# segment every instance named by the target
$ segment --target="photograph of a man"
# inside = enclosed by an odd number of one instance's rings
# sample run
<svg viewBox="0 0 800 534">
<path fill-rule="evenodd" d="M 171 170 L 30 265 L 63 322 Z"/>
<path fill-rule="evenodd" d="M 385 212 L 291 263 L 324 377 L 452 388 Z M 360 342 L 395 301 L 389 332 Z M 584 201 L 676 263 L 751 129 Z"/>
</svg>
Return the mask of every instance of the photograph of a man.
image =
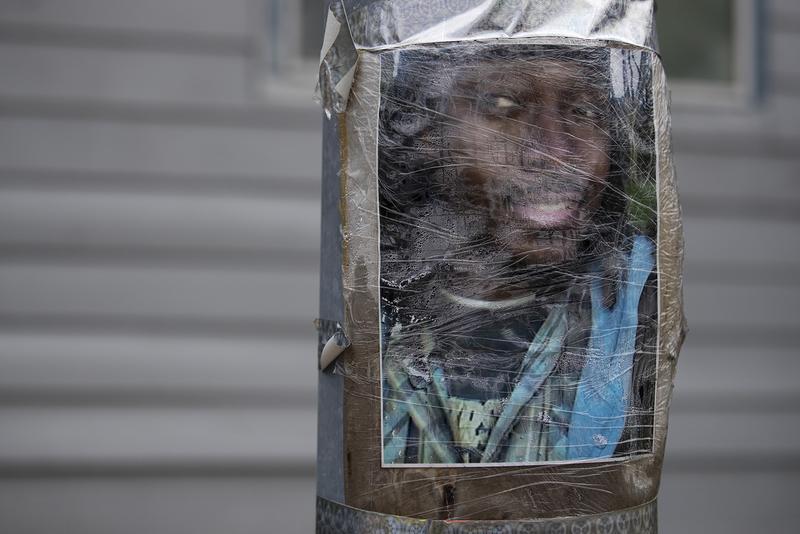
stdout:
<svg viewBox="0 0 800 534">
<path fill-rule="evenodd" d="M 656 262 L 657 196 L 650 54 L 619 48 L 542 45 L 469 44 L 407 50 L 383 54 L 378 156 L 380 225 L 382 417 L 383 463 L 388 466 L 443 464 L 523 464 L 620 458 L 651 452 L 657 354 L 658 279 Z"/>
</svg>

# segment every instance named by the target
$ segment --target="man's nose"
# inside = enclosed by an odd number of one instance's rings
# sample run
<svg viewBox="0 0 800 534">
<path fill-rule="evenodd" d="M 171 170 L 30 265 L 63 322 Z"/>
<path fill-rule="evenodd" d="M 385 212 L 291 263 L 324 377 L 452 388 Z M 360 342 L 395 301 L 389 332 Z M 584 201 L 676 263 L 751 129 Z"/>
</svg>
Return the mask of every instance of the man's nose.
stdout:
<svg viewBox="0 0 800 534">
<path fill-rule="evenodd" d="M 551 166 L 560 164 L 570 157 L 573 138 L 571 132 L 571 128 L 567 118 L 556 104 L 541 106 L 532 106 L 528 112 L 525 119 L 526 126 L 523 143 L 523 165 L 538 165 Z"/>
</svg>

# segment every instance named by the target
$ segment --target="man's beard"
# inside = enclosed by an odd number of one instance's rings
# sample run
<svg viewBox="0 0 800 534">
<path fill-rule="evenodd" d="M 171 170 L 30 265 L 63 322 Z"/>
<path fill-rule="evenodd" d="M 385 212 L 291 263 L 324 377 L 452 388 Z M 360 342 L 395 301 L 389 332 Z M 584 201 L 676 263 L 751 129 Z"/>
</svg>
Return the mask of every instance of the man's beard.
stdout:
<svg viewBox="0 0 800 534">
<path fill-rule="evenodd" d="M 497 247 L 506 250 L 523 263 L 545 265 L 577 261 L 583 242 L 590 239 L 597 232 L 592 223 L 603 188 L 590 178 L 581 176 L 579 171 L 574 170 L 578 177 L 566 176 L 564 171 L 552 171 L 544 170 L 530 171 L 507 169 L 512 176 L 479 180 L 475 177 L 463 176 L 470 184 L 462 194 L 471 208 L 484 216 L 487 229 L 495 238 Z"/>
</svg>

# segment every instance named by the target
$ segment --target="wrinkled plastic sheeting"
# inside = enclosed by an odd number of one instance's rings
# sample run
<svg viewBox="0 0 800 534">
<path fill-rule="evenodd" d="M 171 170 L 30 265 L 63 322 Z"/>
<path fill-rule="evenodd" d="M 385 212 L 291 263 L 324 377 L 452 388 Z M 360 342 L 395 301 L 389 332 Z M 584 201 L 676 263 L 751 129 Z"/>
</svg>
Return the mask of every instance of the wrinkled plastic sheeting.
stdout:
<svg viewBox="0 0 800 534">
<path fill-rule="evenodd" d="M 656 498 L 666 434 L 667 414 L 676 361 L 684 333 L 681 290 L 683 246 L 679 205 L 672 163 L 667 89 L 661 63 L 650 42 L 651 19 L 628 31 L 618 21 L 651 2 L 553 2 L 550 22 L 534 25 L 543 2 L 454 2 L 485 13 L 503 12 L 502 39 L 490 23 L 436 23 L 440 2 L 433 2 L 422 25 L 401 9 L 415 3 L 351 2 L 362 19 L 338 7 L 341 24 L 359 28 L 348 100 L 338 121 L 341 153 L 344 331 L 352 343 L 334 367 L 345 379 L 344 402 L 346 505 L 376 512 L 432 519 L 515 519 L 585 515 L 640 506 Z M 518 6 L 516 25 L 506 24 L 511 4 Z M 613 26 L 617 39 L 597 38 Z M 614 8 L 618 22 L 601 23 Z M 581 16 L 572 20 L 568 6 Z"/>
<path fill-rule="evenodd" d="M 318 94 L 327 113 L 341 112 L 345 109 L 360 49 L 373 51 L 401 46 L 459 41 L 543 37 L 565 37 L 611 41 L 654 49 L 652 14 L 653 0 L 351 0 L 334 0 L 329 10 L 321 56 Z"/>
</svg>

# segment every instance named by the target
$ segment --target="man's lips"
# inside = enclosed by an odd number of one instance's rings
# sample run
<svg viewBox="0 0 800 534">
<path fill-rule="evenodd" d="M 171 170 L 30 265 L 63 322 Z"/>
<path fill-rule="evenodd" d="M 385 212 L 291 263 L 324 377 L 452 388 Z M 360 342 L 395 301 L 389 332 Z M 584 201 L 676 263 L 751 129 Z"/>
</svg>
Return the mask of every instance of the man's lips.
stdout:
<svg viewBox="0 0 800 534">
<path fill-rule="evenodd" d="M 557 201 L 553 202 L 543 202 L 519 204 L 513 205 L 511 209 L 514 219 L 523 220 L 530 224 L 543 229 L 566 229 L 573 228 L 578 225 L 577 208 L 574 202 L 564 201 Z"/>
</svg>

